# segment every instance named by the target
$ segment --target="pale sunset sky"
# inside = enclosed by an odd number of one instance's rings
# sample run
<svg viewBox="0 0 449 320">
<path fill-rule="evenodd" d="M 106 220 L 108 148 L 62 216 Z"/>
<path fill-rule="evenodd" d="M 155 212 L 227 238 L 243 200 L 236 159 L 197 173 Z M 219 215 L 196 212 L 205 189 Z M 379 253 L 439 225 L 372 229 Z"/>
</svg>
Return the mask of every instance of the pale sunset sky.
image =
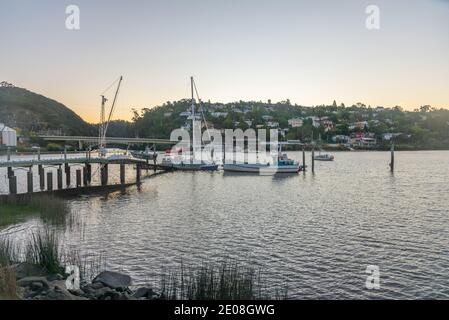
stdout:
<svg viewBox="0 0 449 320">
<path fill-rule="evenodd" d="M 98 122 L 101 93 L 122 74 L 124 78 L 114 119 L 131 119 L 131 108 L 141 109 L 188 97 L 189 76 L 194 75 L 202 99 L 220 102 L 243 100 L 279 101 L 288 99 L 301 105 L 331 104 L 334 99 L 347 105 L 360 102 L 374 106 L 400 106 L 410 110 L 425 104 L 449 109 L 449 0 L 308 0 L 140 0 L 120 1 L 92 0 L 50 1 L 0 0 L 0 81 L 4 80 L 64 103 L 89 122 Z M 68 30 L 65 25 L 67 6 L 72 4 L 80 7 L 80 30 Z M 380 9 L 380 30 L 368 30 L 365 26 L 367 5 L 377 5 Z"/>
</svg>

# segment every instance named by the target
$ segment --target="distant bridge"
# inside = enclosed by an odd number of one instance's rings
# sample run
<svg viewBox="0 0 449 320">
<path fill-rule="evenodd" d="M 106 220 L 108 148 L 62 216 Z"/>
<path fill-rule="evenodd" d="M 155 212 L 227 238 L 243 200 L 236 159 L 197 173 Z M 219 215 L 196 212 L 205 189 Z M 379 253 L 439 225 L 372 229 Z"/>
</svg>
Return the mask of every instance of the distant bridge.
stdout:
<svg viewBox="0 0 449 320">
<path fill-rule="evenodd" d="M 105 137 L 106 143 L 125 144 L 174 144 L 179 141 L 172 141 L 168 139 L 144 138 L 134 138 L 112 137 Z M 44 140 L 49 141 L 71 141 L 93 143 L 98 143 L 98 137 L 84 136 L 56 136 L 40 135 L 38 137 Z"/>
</svg>

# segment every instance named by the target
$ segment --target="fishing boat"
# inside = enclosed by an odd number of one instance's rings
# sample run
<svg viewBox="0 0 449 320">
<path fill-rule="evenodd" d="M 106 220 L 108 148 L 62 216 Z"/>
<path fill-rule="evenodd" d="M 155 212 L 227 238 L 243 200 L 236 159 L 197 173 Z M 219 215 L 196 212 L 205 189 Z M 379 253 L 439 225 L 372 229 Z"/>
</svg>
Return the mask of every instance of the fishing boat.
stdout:
<svg viewBox="0 0 449 320">
<path fill-rule="evenodd" d="M 180 150 L 175 153 L 170 151 L 165 153 L 165 154 L 160 165 L 166 169 L 173 170 L 196 171 L 213 171 L 218 170 L 218 164 L 215 164 L 215 162 L 207 162 L 203 160 L 195 161 L 195 153 L 190 150 Z M 192 135 L 192 142 L 195 141 L 195 108 L 194 85 L 196 87 L 192 76 L 191 78 L 191 92 L 192 96 L 191 101 Z M 206 130 L 208 130 L 207 125 L 206 126 Z"/>
<path fill-rule="evenodd" d="M 282 153 L 282 144 L 289 144 L 280 142 L 278 145 L 278 150 L 277 154 L 273 156 L 273 163 L 268 162 L 264 163 L 259 162 L 255 163 L 236 162 L 232 163 L 223 163 L 223 171 L 236 172 L 257 173 L 261 175 L 267 175 L 279 173 L 295 173 L 300 172 L 302 168 L 298 162 L 294 160 L 290 159 L 286 153 Z"/>
</svg>

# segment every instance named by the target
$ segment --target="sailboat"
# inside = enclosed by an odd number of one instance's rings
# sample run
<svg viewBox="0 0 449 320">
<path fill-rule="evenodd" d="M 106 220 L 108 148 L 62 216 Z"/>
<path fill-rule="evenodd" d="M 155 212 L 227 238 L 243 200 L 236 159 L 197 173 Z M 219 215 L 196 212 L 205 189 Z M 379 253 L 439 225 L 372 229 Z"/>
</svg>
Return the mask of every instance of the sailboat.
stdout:
<svg viewBox="0 0 449 320">
<path fill-rule="evenodd" d="M 314 160 L 319 161 L 332 161 L 334 160 L 334 156 L 330 154 L 320 152 L 322 151 L 321 144 L 321 133 L 319 136 L 319 154 L 314 156 Z"/>
<path fill-rule="evenodd" d="M 218 169 L 218 164 L 215 164 L 215 162 L 207 162 L 203 160 L 199 161 L 195 161 L 195 152 L 192 152 L 184 150 L 180 150 L 175 154 L 167 151 L 160 165 L 166 169 L 178 170 L 193 171 L 214 171 Z M 191 102 L 192 134 L 192 142 L 196 141 L 195 138 L 195 108 L 194 85 L 194 80 L 191 76 L 191 96 L 192 94 Z"/>
</svg>

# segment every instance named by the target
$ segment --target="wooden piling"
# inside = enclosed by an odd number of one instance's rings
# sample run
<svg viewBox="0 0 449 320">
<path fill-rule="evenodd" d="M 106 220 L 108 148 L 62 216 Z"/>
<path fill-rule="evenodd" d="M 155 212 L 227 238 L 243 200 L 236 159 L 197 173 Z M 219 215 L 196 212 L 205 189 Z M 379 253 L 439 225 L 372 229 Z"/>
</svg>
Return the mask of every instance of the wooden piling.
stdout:
<svg viewBox="0 0 449 320">
<path fill-rule="evenodd" d="M 85 167 L 86 167 L 87 183 L 87 185 L 90 185 L 91 184 L 92 176 L 92 168 L 91 164 L 86 163 Z"/>
<path fill-rule="evenodd" d="M 17 177 L 14 175 L 13 175 L 9 177 L 9 190 L 10 194 L 14 194 L 13 195 L 17 194 Z"/>
<path fill-rule="evenodd" d="M 304 173 L 306 169 L 305 158 L 305 148 L 303 145 L 302 150 L 302 160 L 303 164 L 302 162 L 303 168 Z"/>
<path fill-rule="evenodd" d="M 38 169 L 39 181 L 40 190 L 43 191 L 45 188 L 45 171 L 42 165 L 38 165 Z"/>
<path fill-rule="evenodd" d="M 33 193 L 34 189 L 33 180 L 33 174 L 31 166 L 29 170 L 27 173 L 27 192 L 29 193 Z"/>
<path fill-rule="evenodd" d="M 136 164 L 136 183 L 140 183 L 141 181 L 141 166 L 140 164 Z"/>
<path fill-rule="evenodd" d="M 311 163 L 312 161 L 312 173 L 314 173 L 314 164 L 315 160 L 314 157 L 315 159 L 314 155 L 315 151 L 314 153 L 314 145 L 312 148 Z"/>
<path fill-rule="evenodd" d="M 57 170 L 57 187 L 59 190 L 63 189 L 63 175 L 61 165 Z"/>
<path fill-rule="evenodd" d="M 64 166 L 65 170 L 66 180 L 66 188 L 69 188 L 71 184 L 71 170 L 69 164 L 66 163 Z"/>
<path fill-rule="evenodd" d="M 47 191 L 53 191 L 53 174 L 50 170 L 48 173 L 47 171 Z"/>
<path fill-rule="evenodd" d="M 76 187 L 78 188 L 82 186 L 81 182 L 82 178 L 81 179 L 82 173 L 81 169 L 77 169 L 76 172 Z"/>
<path fill-rule="evenodd" d="M 11 159 L 11 150 L 9 146 L 7 149 L 7 161 L 10 161 Z"/>
<path fill-rule="evenodd" d="M 122 163 L 120 165 L 120 182 L 123 186 L 125 183 L 125 165 L 126 164 Z"/>
<path fill-rule="evenodd" d="M 14 172 L 12 168 L 13 167 L 8 167 L 7 170 L 7 177 L 9 178 L 13 176 L 14 176 Z"/>
<path fill-rule="evenodd" d="M 108 182 L 108 164 L 103 164 L 105 165 L 102 165 L 100 170 L 101 176 L 101 184 L 102 186 L 106 186 Z"/>
<path fill-rule="evenodd" d="M 394 164 L 395 160 L 394 153 L 395 149 L 394 151 L 394 143 L 392 143 L 391 148 L 391 154 L 390 167 L 390 171 L 393 172 L 394 172 Z"/>
<path fill-rule="evenodd" d="M 86 165 L 82 168 L 83 184 L 85 186 L 89 185 L 88 184 L 88 178 L 87 167 Z"/>
</svg>

